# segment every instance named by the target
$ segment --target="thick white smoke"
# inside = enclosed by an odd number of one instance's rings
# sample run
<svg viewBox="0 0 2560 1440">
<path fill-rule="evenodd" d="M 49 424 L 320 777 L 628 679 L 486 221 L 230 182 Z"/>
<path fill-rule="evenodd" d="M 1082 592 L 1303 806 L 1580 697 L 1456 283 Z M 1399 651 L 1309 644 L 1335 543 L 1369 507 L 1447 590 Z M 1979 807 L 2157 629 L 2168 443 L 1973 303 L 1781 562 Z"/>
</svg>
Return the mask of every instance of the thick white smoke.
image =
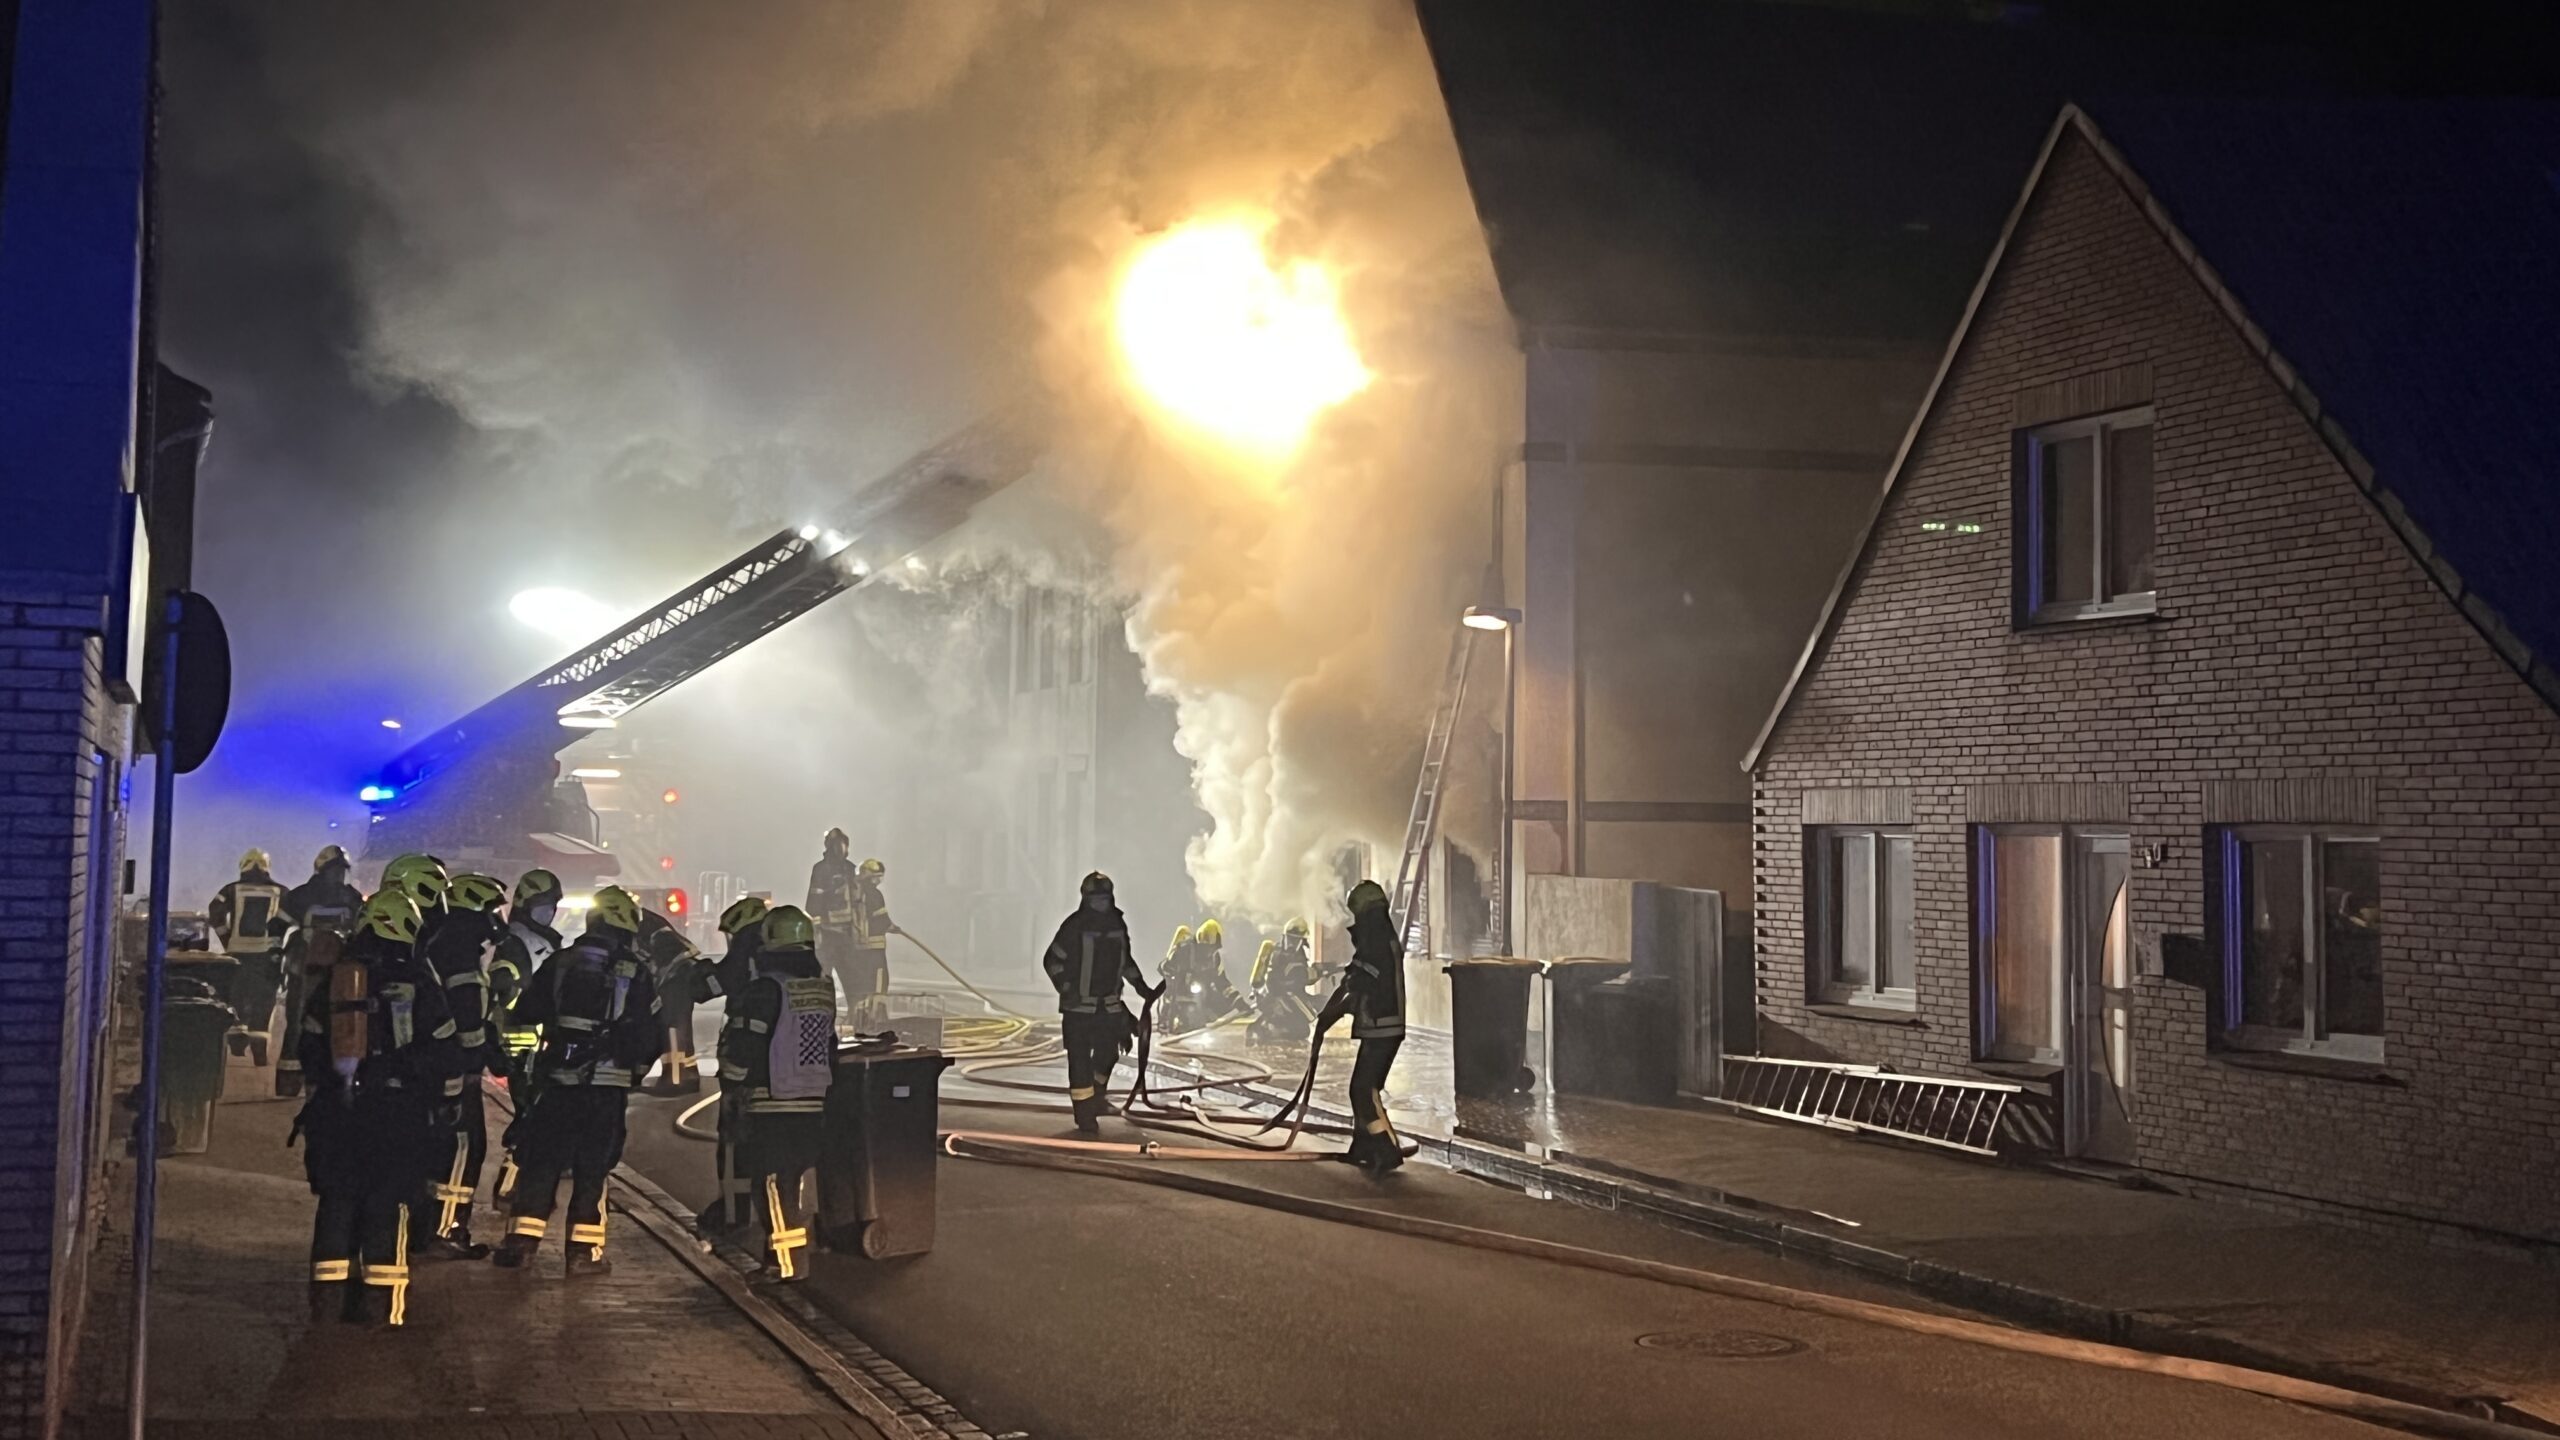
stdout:
<svg viewBox="0 0 2560 1440">
<path fill-rule="evenodd" d="M 1000 526 L 1001 544 L 1033 551 L 1093 544 L 1151 686 L 1172 699 L 1211 831 L 1190 858 L 1203 900 L 1271 917 L 1307 907 L 1342 840 L 1394 840 L 1452 616 L 1475 592 L 1512 383 L 1504 322 L 1425 46 L 1403 0 L 1088 0 L 758 0 L 757 4 L 487 2 L 422 7 L 260 6 L 257 23 L 310 143 L 359 183 L 373 208 L 359 239 L 365 364 L 392 384 L 430 388 L 486 435 L 485 463 L 573 554 L 590 537 L 616 549 L 653 525 L 624 498 L 667 486 L 731 494 L 742 533 L 834 508 L 845 486 L 1027 386 L 1045 392 L 1060 425 L 1045 477 L 1078 533 Z M 1373 383 L 1322 418 L 1299 452 L 1275 463 L 1196 442 L 1133 401 L 1106 324 L 1114 280 L 1144 236 L 1198 216 L 1267 215 L 1271 251 L 1329 268 Z"/>
</svg>

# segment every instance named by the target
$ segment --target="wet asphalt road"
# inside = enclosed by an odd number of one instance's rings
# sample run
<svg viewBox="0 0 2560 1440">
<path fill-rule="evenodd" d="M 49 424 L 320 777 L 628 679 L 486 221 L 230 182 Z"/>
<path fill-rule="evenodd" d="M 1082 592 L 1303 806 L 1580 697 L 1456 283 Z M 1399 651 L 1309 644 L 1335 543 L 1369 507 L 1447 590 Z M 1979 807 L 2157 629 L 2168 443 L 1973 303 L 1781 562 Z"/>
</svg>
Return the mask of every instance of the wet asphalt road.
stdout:
<svg viewBox="0 0 2560 1440">
<path fill-rule="evenodd" d="M 2389 1432 L 2216 1388 L 2030 1357 L 1509 1256 L 1435 1244 L 1115 1180 L 944 1160 L 936 1251 L 885 1265 L 821 1255 L 815 1297 L 871 1343 L 991 1430 L 1066 1440 L 1118 1437 L 1490 1437 L 1635 1436 L 2001 1440 L 2005 1437 L 2371 1437 Z M 1220 1176 L 1914 1307 L 1908 1296 L 1849 1276 L 1523 1195 L 1417 1164 L 1379 1183 L 1343 1165 L 1221 1165 Z M 674 1101 L 637 1101 L 628 1161 L 691 1205 L 711 1191 L 711 1147 L 673 1134 Z M 946 1107 L 944 1126 L 1068 1136 L 1065 1118 Z M 1707 1359 L 1675 1339 L 1732 1332 L 1774 1337 L 1767 1358 Z"/>
</svg>

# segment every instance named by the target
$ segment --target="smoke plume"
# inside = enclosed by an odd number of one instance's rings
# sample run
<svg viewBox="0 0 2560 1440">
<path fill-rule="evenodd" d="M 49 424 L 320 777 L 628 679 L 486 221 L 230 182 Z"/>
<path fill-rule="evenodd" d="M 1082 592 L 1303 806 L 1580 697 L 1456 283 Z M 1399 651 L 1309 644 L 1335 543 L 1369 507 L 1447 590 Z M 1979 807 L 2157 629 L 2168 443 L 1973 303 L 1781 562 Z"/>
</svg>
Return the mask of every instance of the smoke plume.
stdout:
<svg viewBox="0 0 2560 1440">
<path fill-rule="evenodd" d="M 1394 841 L 1453 613 L 1474 596 L 1512 383 L 1504 322 L 1424 43 L 1404 0 L 1093 0 L 782 0 L 714 7 L 674 0 L 464 0 L 423 8 L 268 2 L 227 12 L 245 63 L 309 164 L 343 185 L 351 366 L 374 396 L 428 396 L 460 421 L 432 494 L 400 502 L 455 563 L 416 608 L 505 603 L 472 539 L 502 533 L 548 551 L 556 578 L 643 600 L 701 566 L 706 529 L 747 537 L 840 507 L 847 487 L 983 410 L 1034 390 L 1057 421 L 1039 503 L 1011 506 L 973 545 L 1036 573 L 1084 576 L 1124 613 L 1150 688 L 1171 699 L 1209 831 L 1189 856 L 1196 888 L 1212 906 L 1276 917 L 1316 901 L 1344 840 Z M 1111 289 L 1134 248 L 1165 227 L 1220 214 L 1256 216 L 1273 257 L 1327 267 L 1372 380 L 1282 458 L 1236 454 L 1172 426 L 1132 395 L 1108 332 Z M 451 676 L 464 704 L 521 673 L 514 662 L 459 666 Z M 382 497 L 344 495 L 359 521 Z M 793 675 L 825 660 L 796 644 Z M 180 56 L 172 117 L 190 98 Z"/>
</svg>

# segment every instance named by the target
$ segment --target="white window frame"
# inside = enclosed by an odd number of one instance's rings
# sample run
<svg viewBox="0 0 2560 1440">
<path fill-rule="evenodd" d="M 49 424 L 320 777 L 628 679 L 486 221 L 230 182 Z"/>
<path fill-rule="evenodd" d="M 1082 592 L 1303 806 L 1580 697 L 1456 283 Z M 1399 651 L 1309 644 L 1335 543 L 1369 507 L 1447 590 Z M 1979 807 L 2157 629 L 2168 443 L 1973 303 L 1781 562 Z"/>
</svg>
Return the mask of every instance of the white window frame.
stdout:
<svg viewBox="0 0 2560 1440">
<path fill-rule="evenodd" d="M 2023 481 L 2017 487 L 2019 561 L 2017 578 L 2024 601 L 2020 608 L 2023 623 L 2030 627 L 2157 612 L 2157 588 L 2081 601 L 2047 601 L 2041 594 L 2045 540 L 2042 459 L 2046 444 L 2085 437 L 2090 439 L 2094 480 L 2091 559 L 2101 590 L 2115 558 L 2110 516 L 2109 434 L 2118 429 L 2147 428 L 2152 431 L 2153 481 L 2153 554 L 2157 558 L 2158 432 L 2152 407 L 2140 407 L 2034 427 L 2021 432 L 2022 449 L 2018 459 Z"/>
<path fill-rule="evenodd" d="M 2219 1039 L 2233 1048 L 2299 1054 L 2373 1064 L 2384 1063 L 2385 1035 L 2340 1034 L 2327 1031 L 2325 990 L 2327 981 L 2324 848 L 2328 843 L 2376 845 L 2376 872 L 2380 873 L 2379 837 L 2373 827 L 2347 825 L 2241 824 L 2222 827 L 2228 839 L 2219 862 L 2223 866 L 2225 1021 Z M 2293 1030 L 2246 1024 L 2242 1019 L 2246 979 L 2246 916 L 2242 907 L 2249 844 L 2289 840 L 2297 843 L 2302 854 L 2305 952 L 2301 989 L 2304 1009 L 2302 1024 Z M 2388 1034 L 2387 1001 L 2383 1029 Z"/>
<path fill-rule="evenodd" d="M 1888 840 L 1903 841 L 1911 858 L 1913 907 L 1918 904 L 1916 834 L 1910 825 L 1845 824 L 1807 827 L 1808 869 L 1809 994 L 1812 1002 L 1915 1011 L 1918 962 L 1916 917 L 1914 923 L 1911 986 L 1885 987 L 1876 983 L 1884 971 L 1889 915 Z M 1836 980 L 1840 938 L 1832 932 L 1833 900 L 1839 880 L 1833 858 L 1836 841 L 1866 835 L 1877 850 L 1871 869 L 1873 934 L 1869 983 L 1849 986 Z"/>
</svg>

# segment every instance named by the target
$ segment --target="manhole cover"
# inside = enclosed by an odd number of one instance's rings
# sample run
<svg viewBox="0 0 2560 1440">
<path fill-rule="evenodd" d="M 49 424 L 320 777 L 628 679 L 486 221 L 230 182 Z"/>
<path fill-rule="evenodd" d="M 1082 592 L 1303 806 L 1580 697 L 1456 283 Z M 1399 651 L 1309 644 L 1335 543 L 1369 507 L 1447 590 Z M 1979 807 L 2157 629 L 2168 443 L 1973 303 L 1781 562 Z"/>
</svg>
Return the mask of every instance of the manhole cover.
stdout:
<svg viewBox="0 0 2560 1440">
<path fill-rule="evenodd" d="M 1740 1330 L 1720 1330 L 1701 1332 L 1664 1332 L 1639 1336 L 1636 1342 L 1638 1347 L 1706 1359 L 1740 1359 L 1773 1358 L 1800 1353 L 1805 1347 L 1803 1342 L 1785 1336 L 1764 1332 Z"/>
</svg>

